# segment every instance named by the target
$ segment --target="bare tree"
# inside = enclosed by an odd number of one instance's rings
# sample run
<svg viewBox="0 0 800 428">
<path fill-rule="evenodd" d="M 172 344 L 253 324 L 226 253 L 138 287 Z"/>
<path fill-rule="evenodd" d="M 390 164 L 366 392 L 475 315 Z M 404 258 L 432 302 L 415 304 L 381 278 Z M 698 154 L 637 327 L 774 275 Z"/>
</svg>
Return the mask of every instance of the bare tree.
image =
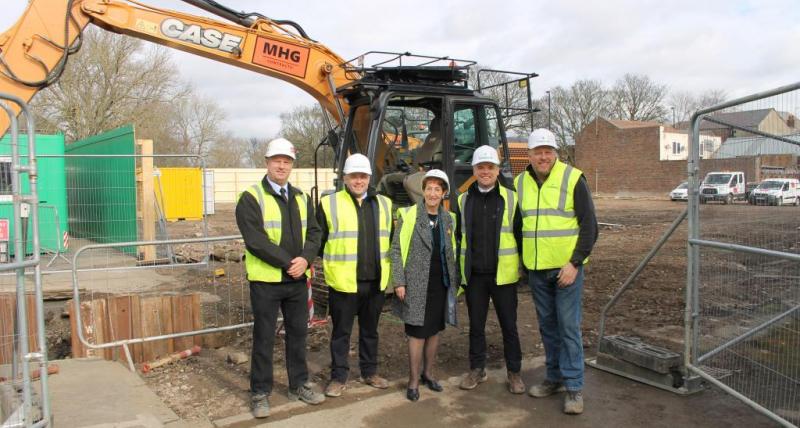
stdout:
<svg viewBox="0 0 800 428">
<path fill-rule="evenodd" d="M 612 118 L 635 121 L 662 121 L 666 116 L 666 110 L 662 103 L 667 93 L 666 85 L 659 84 L 651 80 L 648 76 L 627 73 L 616 82 L 610 93 Z"/>
<path fill-rule="evenodd" d="M 244 143 L 245 155 L 244 155 L 246 167 L 257 168 L 264 168 L 264 158 L 266 151 L 267 145 L 271 138 L 265 138 L 261 139 L 253 137 L 249 137 Z"/>
<path fill-rule="evenodd" d="M 250 166 L 248 156 L 249 142 L 245 139 L 233 137 L 229 133 L 221 136 L 211 144 L 208 150 L 206 164 L 207 167 L 221 168 L 238 168 Z"/>
<path fill-rule="evenodd" d="M 327 131 L 322 109 L 319 105 L 312 105 L 298 107 L 291 111 L 280 115 L 281 123 L 280 135 L 295 144 L 297 151 L 297 159 L 295 163 L 295 167 L 312 167 L 314 163 L 314 154 L 318 145 L 326 135 Z M 318 157 L 319 166 L 332 166 L 334 155 L 332 150 L 327 146 L 320 149 Z"/>
<path fill-rule="evenodd" d="M 70 58 L 65 71 L 56 84 L 37 94 L 32 103 L 42 120 L 42 128 L 52 130 L 57 129 L 63 131 L 67 141 L 71 142 L 133 122 L 142 137 L 149 138 L 146 130 L 152 130 L 157 122 L 163 124 L 163 112 L 166 104 L 184 94 L 167 49 L 153 45 L 144 51 L 141 41 L 125 36 L 89 28 L 84 33 L 84 42 L 82 50 Z"/>
<path fill-rule="evenodd" d="M 721 103 L 727 99 L 727 95 L 724 90 L 716 89 L 710 89 L 696 95 L 688 91 L 675 91 L 671 93 L 667 101 L 669 108 L 674 109 L 674 120 L 676 123 L 689 121 L 690 117 L 695 111 Z"/>
<path fill-rule="evenodd" d="M 550 90 L 552 109 L 552 119 L 553 131 L 556 135 L 560 146 L 564 147 L 574 143 L 574 136 L 582 130 L 586 125 L 597 117 L 606 115 L 608 111 L 608 94 L 599 80 L 584 79 L 576 82 L 568 88 L 559 86 Z"/>
<path fill-rule="evenodd" d="M 190 92 L 190 95 L 174 100 L 172 112 L 170 116 L 169 125 L 173 135 L 169 144 L 156 145 L 159 152 L 191 154 L 202 156 L 206 156 L 212 144 L 221 143 L 220 139 L 224 134 L 220 127 L 225 119 L 225 112 L 210 100 Z"/>
</svg>

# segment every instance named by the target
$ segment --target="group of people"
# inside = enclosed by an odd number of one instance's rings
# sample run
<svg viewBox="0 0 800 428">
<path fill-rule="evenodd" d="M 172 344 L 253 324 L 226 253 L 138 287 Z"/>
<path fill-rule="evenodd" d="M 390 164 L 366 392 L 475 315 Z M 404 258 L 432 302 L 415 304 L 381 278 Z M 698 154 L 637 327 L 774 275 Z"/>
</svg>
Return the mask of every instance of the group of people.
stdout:
<svg viewBox="0 0 800 428">
<path fill-rule="evenodd" d="M 469 370 L 459 387 L 468 391 L 487 381 L 485 324 L 491 299 L 501 326 L 509 392 L 519 395 L 527 391 L 521 375 L 522 354 L 517 327 L 517 285 L 523 270 L 532 293 L 546 355 L 546 375 L 542 382 L 527 389 L 532 397 L 543 397 L 565 391 L 563 412 L 576 415 L 583 412 L 583 351 L 580 325 L 584 267 L 598 234 L 591 194 L 581 171 L 558 160 L 555 136 L 547 129 L 536 129 L 528 138 L 529 167 L 514 179 L 513 189 L 503 186 L 499 180 L 500 164 L 496 149 L 486 145 L 475 149 L 472 160 L 474 182 L 458 198 L 452 213 L 442 204 L 452 190 L 446 173 L 435 168 L 426 172 L 422 184 L 423 201 L 409 207 L 393 209 L 392 201 L 369 187 L 372 171 L 369 160 L 361 154 L 351 154 L 344 163 L 344 189 L 322 198 L 316 211 L 305 194 L 287 182 L 296 156 L 294 145 L 282 138 L 271 141 L 266 152 L 267 173 L 261 182 L 242 192 L 236 208 L 236 219 L 246 246 L 245 260 L 254 317 L 253 343 L 250 382 L 252 412 L 256 418 L 268 417 L 273 381 L 272 353 L 279 307 L 283 314 L 290 399 L 315 404 L 342 395 L 348 382 L 350 338 L 356 316 L 358 320 L 358 359 L 362 383 L 376 388 L 387 389 L 390 383 L 378 374 L 378 326 L 388 286 L 394 287 L 393 311 L 403 320 L 408 341 L 409 377 L 406 392 L 407 400 L 418 401 L 420 384 L 437 393 L 445 390 L 433 374 L 441 333 L 447 324 L 456 325 L 457 295 L 464 293 L 469 315 Z M 329 292 L 331 375 L 324 392 L 316 392 L 309 382 L 305 356 L 308 315 L 306 282 L 310 263 L 320 255 Z"/>
</svg>

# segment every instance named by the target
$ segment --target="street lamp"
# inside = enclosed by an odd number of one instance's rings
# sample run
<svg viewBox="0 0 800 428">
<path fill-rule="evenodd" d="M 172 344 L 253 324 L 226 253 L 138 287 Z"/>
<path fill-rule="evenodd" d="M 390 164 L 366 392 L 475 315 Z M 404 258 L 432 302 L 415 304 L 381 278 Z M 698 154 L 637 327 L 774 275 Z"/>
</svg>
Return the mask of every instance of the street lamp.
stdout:
<svg viewBox="0 0 800 428">
<path fill-rule="evenodd" d="M 550 90 L 546 91 L 548 102 L 548 129 L 552 131 L 551 112 L 551 95 Z"/>
</svg>

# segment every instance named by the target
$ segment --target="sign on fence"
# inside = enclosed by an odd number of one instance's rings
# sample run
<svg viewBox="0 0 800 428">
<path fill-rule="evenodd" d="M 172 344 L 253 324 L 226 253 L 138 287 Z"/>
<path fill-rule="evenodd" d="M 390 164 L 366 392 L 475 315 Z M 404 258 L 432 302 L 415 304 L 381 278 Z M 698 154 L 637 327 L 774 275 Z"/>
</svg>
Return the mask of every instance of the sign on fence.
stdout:
<svg viewBox="0 0 800 428">
<path fill-rule="evenodd" d="M 0 263 L 7 263 L 9 260 L 8 255 L 9 227 L 9 220 L 4 218 L 0 220 Z"/>
</svg>

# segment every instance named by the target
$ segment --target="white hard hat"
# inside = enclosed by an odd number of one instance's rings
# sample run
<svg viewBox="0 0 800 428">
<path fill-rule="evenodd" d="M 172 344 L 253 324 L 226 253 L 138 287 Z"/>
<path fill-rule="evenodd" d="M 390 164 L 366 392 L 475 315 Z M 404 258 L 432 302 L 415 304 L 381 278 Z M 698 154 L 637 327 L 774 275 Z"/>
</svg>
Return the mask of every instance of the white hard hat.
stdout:
<svg viewBox="0 0 800 428">
<path fill-rule="evenodd" d="M 533 131 L 529 136 L 527 148 L 531 149 L 542 146 L 548 146 L 553 148 L 558 149 L 556 142 L 556 138 L 554 134 L 549 130 L 544 128 L 538 128 Z"/>
<path fill-rule="evenodd" d="M 488 145 L 482 145 L 473 152 L 472 163 L 473 166 L 482 163 L 488 162 L 496 165 L 500 165 L 500 161 L 496 149 Z"/>
<path fill-rule="evenodd" d="M 353 173 L 363 173 L 368 175 L 372 175 L 371 165 L 367 157 L 362 154 L 353 154 L 348 157 L 345 162 L 343 172 L 345 175 Z"/>
<path fill-rule="evenodd" d="M 282 155 L 287 156 L 294 160 L 296 157 L 296 150 L 294 146 L 291 142 L 286 139 L 282 138 L 272 139 L 268 144 L 267 149 L 265 157 L 268 158 L 278 155 Z"/>
<path fill-rule="evenodd" d="M 446 173 L 444 171 L 437 169 L 432 169 L 427 171 L 422 181 L 422 186 L 424 190 L 427 179 L 432 178 L 437 178 L 441 180 L 445 183 L 445 191 L 449 190 L 449 180 Z"/>
</svg>

